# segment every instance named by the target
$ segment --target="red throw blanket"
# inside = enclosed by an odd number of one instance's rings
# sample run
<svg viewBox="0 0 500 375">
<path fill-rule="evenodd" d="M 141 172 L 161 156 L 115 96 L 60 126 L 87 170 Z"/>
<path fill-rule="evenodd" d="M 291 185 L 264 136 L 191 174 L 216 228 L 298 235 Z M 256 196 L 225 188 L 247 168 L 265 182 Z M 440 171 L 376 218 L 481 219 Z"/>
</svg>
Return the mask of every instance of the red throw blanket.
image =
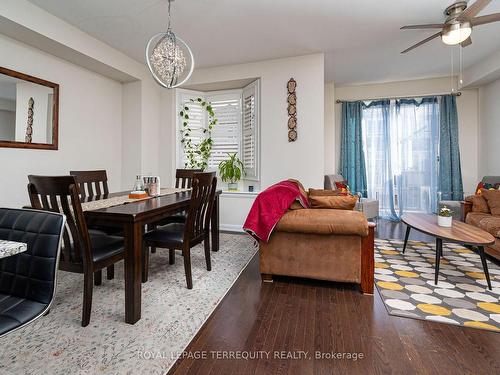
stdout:
<svg viewBox="0 0 500 375">
<path fill-rule="evenodd" d="M 274 228 L 278 222 L 291 205 L 296 200 L 305 208 L 309 208 L 308 198 L 301 191 L 296 183 L 292 181 L 283 181 L 271 186 L 259 194 L 256 198 L 251 208 L 243 227 L 245 231 L 260 240 L 267 242 Z"/>
</svg>

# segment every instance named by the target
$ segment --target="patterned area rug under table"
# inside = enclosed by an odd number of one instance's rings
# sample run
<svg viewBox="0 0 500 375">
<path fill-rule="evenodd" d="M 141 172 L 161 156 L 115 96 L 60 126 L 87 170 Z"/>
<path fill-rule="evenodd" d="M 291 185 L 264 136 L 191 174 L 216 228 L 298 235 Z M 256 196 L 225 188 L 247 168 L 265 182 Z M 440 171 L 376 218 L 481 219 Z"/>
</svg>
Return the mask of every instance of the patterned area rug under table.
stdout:
<svg viewBox="0 0 500 375">
<path fill-rule="evenodd" d="M 500 332 L 500 268 L 491 262 L 487 262 L 493 288 L 490 292 L 487 286 L 479 255 L 461 245 L 455 244 L 444 244 L 439 275 L 439 280 L 436 286 L 434 282 L 435 244 L 413 241 L 409 241 L 405 254 L 402 254 L 403 241 L 376 239 L 375 248 L 375 283 L 390 315 L 427 320 Z"/>
<path fill-rule="evenodd" d="M 60 374 L 165 374 L 214 310 L 256 252 L 253 239 L 249 236 L 221 234 L 220 250 L 212 253 L 212 271 L 206 271 L 203 247 L 199 245 L 191 250 L 193 278 L 193 290 L 187 290 L 182 257 L 178 252 L 175 265 L 169 265 L 167 249 L 158 249 L 150 258 L 149 282 L 142 284 L 142 319 L 134 325 L 124 323 L 124 295 L 123 264 L 119 263 L 113 280 L 103 279 L 102 285 L 94 287 L 91 321 L 89 327 L 81 327 L 80 323 L 82 306 L 83 276 L 76 274 L 59 271 L 56 299 L 49 314 L 22 329 L 0 339 L 0 374 L 49 374 L 53 375 Z"/>
</svg>

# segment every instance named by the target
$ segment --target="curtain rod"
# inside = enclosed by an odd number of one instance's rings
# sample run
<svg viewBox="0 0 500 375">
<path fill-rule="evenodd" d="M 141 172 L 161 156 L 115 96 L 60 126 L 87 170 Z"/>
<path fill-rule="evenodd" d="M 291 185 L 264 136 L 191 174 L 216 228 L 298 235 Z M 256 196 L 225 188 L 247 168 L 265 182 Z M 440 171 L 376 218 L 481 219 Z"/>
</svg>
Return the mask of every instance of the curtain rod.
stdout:
<svg viewBox="0 0 500 375">
<path fill-rule="evenodd" d="M 371 101 L 375 100 L 392 99 L 398 99 L 417 98 L 447 95 L 460 96 L 463 94 L 459 91 L 460 92 L 447 93 L 437 94 L 423 95 L 403 96 L 391 96 L 387 97 L 371 98 L 365 99 L 345 100 L 338 99 L 337 98 L 336 103 L 338 103 L 353 101 Z"/>
</svg>

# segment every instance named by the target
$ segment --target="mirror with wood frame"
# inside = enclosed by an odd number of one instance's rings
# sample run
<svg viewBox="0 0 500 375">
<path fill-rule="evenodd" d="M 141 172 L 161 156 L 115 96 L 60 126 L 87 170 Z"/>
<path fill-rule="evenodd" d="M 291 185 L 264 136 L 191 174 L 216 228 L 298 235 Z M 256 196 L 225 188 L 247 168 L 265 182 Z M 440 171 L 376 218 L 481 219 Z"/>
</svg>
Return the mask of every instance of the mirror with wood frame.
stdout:
<svg viewBox="0 0 500 375">
<path fill-rule="evenodd" d="M 0 147 L 58 150 L 58 117 L 59 85 L 48 81 L 6 68 L 0 67 Z"/>
</svg>

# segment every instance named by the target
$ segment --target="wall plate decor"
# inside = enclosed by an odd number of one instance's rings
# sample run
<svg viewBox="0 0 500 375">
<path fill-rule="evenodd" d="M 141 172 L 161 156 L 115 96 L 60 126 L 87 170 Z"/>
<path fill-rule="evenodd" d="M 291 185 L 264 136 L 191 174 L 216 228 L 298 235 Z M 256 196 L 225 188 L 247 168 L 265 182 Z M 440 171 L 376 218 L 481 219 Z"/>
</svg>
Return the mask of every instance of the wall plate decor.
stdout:
<svg viewBox="0 0 500 375">
<path fill-rule="evenodd" d="M 297 137 L 297 109 L 296 107 L 297 103 L 296 92 L 295 92 L 297 85 L 296 81 L 292 77 L 287 84 L 287 88 L 288 94 L 287 101 L 288 105 L 287 110 L 289 118 L 288 121 L 288 141 L 292 142 L 296 141 Z"/>
</svg>

